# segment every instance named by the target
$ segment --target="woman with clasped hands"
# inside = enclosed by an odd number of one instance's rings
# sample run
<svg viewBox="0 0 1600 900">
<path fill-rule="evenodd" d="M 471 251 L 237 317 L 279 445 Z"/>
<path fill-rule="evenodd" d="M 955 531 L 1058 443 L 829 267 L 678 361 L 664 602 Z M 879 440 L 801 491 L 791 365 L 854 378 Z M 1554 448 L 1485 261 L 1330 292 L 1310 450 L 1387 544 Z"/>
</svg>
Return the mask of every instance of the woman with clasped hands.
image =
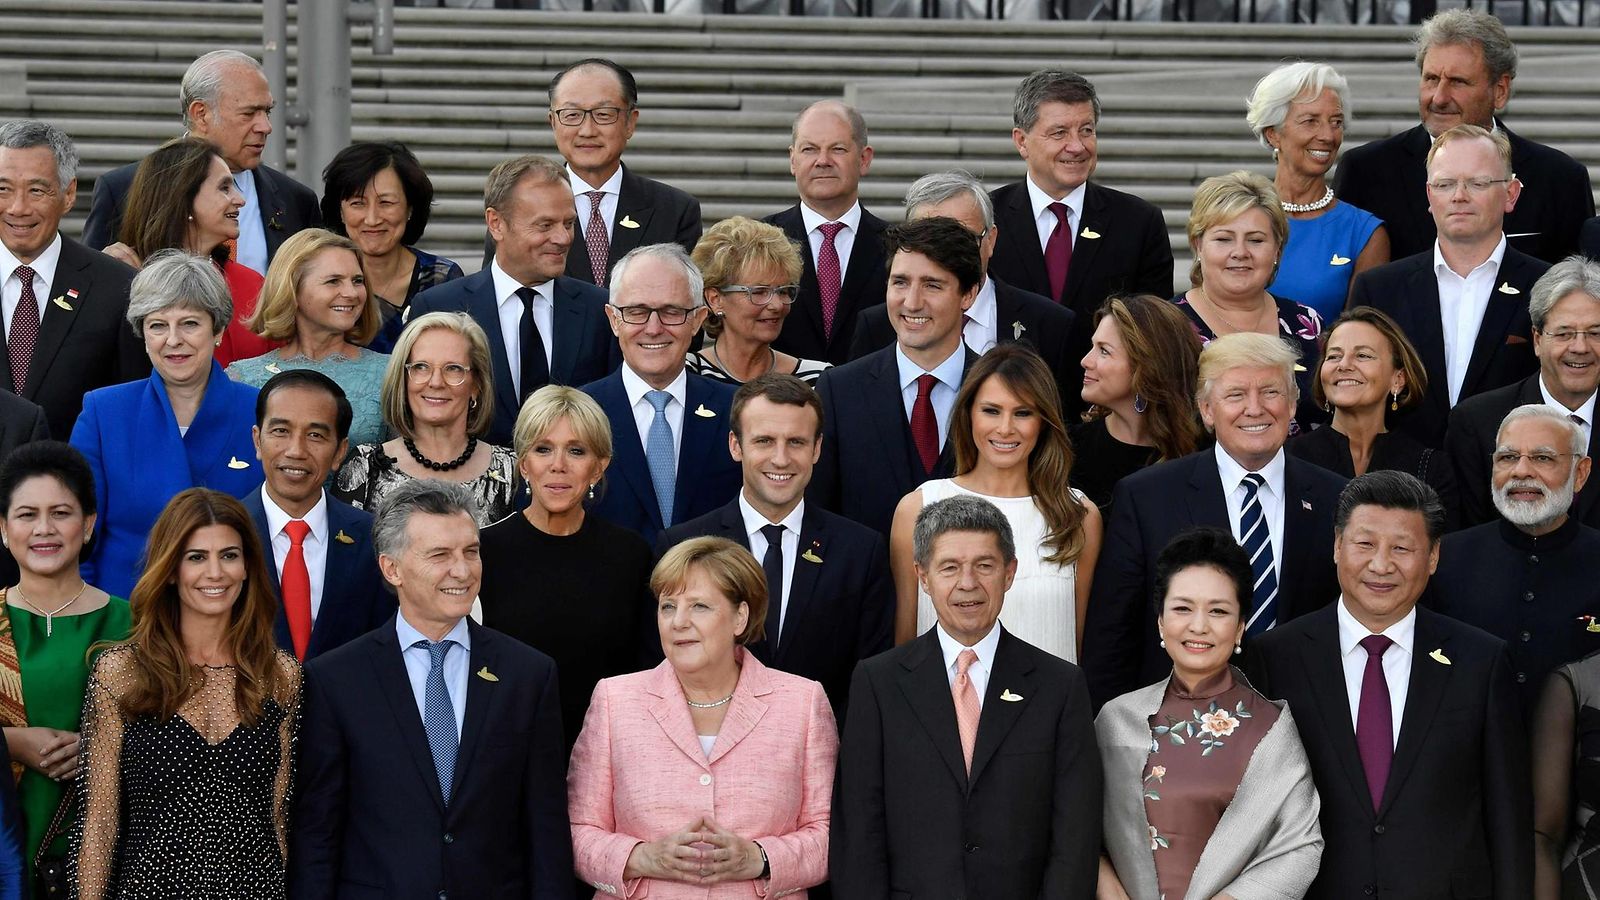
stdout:
<svg viewBox="0 0 1600 900">
<path fill-rule="evenodd" d="M 768 596 L 762 568 L 746 549 L 726 539 L 707 537 L 689 540 L 668 551 L 655 568 L 649 587 L 658 598 L 656 621 L 666 659 L 652 670 L 603 680 L 596 687 L 569 769 L 569 807 L 577 874 L 597 889 L 596 897 L 706 898 L 801 897 L 827 877 L 830 804 L 838 741 L 834 718 L 821 684 L 767 668 L 743 648 L 762 637 Z"/>
</svg>

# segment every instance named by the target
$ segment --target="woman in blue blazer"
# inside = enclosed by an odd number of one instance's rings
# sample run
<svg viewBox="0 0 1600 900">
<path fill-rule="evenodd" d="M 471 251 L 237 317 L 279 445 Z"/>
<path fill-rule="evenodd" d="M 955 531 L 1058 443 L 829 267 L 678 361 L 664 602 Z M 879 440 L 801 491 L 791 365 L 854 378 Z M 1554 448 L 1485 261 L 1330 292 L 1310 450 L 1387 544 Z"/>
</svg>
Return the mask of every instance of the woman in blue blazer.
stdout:
<svg viewBox="0 0 1600 900">
<path fill-rule="evenodd" d="M 174 250 L 154 254 L 132 283 L 127 318 L 144 342 L 154 368 L 150 378 L 88 392 L 71 437 L 94 471 L 99 513 L 95 539 L 81 566 L 83 578 L 116 596 L 128 596 L 141 570 L 147 534 L 168 501 L 185 488 L 206 487 L 240 497 L 261 485 L 264 476 L 251 442 L 257 389 L 230 381 L 211 355 L 233 313 L 228 286 L 205 259 Z"/>
</svg>

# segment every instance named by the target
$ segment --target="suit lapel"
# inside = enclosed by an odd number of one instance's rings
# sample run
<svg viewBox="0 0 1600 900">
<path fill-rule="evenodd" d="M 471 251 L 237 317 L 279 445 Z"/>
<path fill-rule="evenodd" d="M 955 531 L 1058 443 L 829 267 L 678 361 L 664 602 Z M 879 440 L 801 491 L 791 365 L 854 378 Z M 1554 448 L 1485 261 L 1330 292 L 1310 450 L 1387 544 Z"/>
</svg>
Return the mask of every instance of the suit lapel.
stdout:
<svg viewBox="0 0 1600 900">
<path fill-rule="evenodd" d="M 414 693 L 406 669 L 395 628 L 395 620 L 391 618 L 386 625 L 370 638 L 372 643 L 369 650 L 375 679 L 395 721 L 396 728 L 429 794 L 442 815 L 444 804 L 421 716 L 414 699 Z"/>
<path fill-rule="evenodd" d="M 878 364 L 868 373 L 870 382 L 863 393 L 870 412 L 874 430 L 879 437 L 881 449 L 878 459 L 894 474 L 896 481 L 895 488 L 898 493 L 906 493 L 920 481 L 912 471 L 909 455 L 909 428 L 899 384 L 895 352 L 892 346 L 881 352 Z"/>
<path fill-rule="evenodd" d="M 338 586 L 357 584 L 357 573 L 360 562 L 360 543 L 343 543 L 336 537 L 355 527 L 342 504 L 330 496 L 324 498 L 327 505 L 328 535 L 324 566 L 323 596 L 307 647 L 307 658 L 322 651 L 320 638 L 344 630 L 338 627 L 342 618 L 350 613 L 350 604 L 340 602 Z"/>
<path fill-rule="evenodd" d="M 824 329 L 820 297 L 820 289 L 816 274 L 816 262 L 812 252 L 802 213 L 798 205 L 775 216 L 774 221 L 788 237 L 799 245 L 803 260 L 802 277 L 799 296 L 807 299 L 796 304 L 795 309 L 804 315 L 819 344 L 823 343 Z"/>
<path fill-rule="evenodd" d="M 264 560 L 269 572 L 271 589 L 279 602 L 275 613 L 274 636 L 279 647 L 292 651 L 293 644 L 281 598 L 281 576 L 272 547 L 272 537 L 261 496 L 261 488 L 254 489 L 241 500 L 251 517 L 252 523 L 262 543 Z"/>
<path fill-rule="evenodd" d="M 583 332 L 585 323 L 585 311 L 583 301 L 575 297 L 564 279 L 558 277 L 552 285 L 554 299 L 552 328 L 553 358 L 550 363 L 552 381 L 561 384 L 571 384 L 571 374 L 577 366 L 579 349 L 585 345 Z"/>
<path fill-rule="evenodd" d="M 1490 297 L 1477 334 L 1467 371 L 1463 382 L 1462 397 L 1469 396 L 1479 392 L 1478 385 L 1496 355 L 1506 343 L 1510 326 L 1520 310 L 1527 309 L 1528 297 L 1520 288 L 1511 287 L 1519 293 L 1507 294 L 1501 288 L 1510 286 L 1511 267 L 1503 267 L 1496 282 L 1490 289 Z M 1520 335 L 1525 341 L 1530 336 Z"/>
<path fill-rule="evenodd" d="M 683 478 L 680 473 L 691 472 L 705 473 L 711 469 L 706 458 L 720 447 L 722 453 L 727 454 L 727 437 L 726 424 L 704 403 L 711 398 L 710 383 L 691 373 L 686 378 L 683 430 L 678 457 L 678 488 L 674 493 L 673 522 L 683 521 L 686 517 L 685 511 L 693 506 L 698 482 L 694 479 Z M 711 416 L 700 415 L 700 411 L 713 412 Z M 665 528 L 673 523 L 662 523 Z"/>
<path fill-rule="evenodd" d="M 655 192 L 646 180 L 631 173 L 624 164 L 622 168 L 622 180 L 620 185 L 616 215 L 610 236 L 608 266 L 614 265 L 623 255 L 639 246 L 652 218 L 654 210 Z"/>
<path fill-rule="evenodd" d="M 962 753 L 952 694 L 937 636 L 931 629 L 915 641 L 915 645 L 900 661 L 902 669 L 897 680 L 901 691 L 939 756 L 945 763 L 956 783 L 966 792 L 968 784 L 965 761 Z M 983 730 L 980 717 L 980 736 Z"/>
<path fill-rule="evenodd" d="M 1399 737 L 1383 797 L 1381 812 L 1386 813 L 1402 788 L 1406 778 L 1417 762 L 1424 744 L 1428 741 L 1431 724 L 1440 702 L 1447 691 L 1453 667 L 1438 662 L 1428 654 L 1436 650 L 1442 651 L 1448 659 L 1448 643 L 1432 614 L 1418 607 L 1409 681 Z"/>
<path fill-rule="evenodd" d="M 707 764 L 714 764 L 753 731 L 768 709 L 768 704 L 764 698 L 772 693 L 771 683 L 765 668 L 760 662 L 746 659 L 732 700 L 711 751 L 707 756 Z"/>
<path fill-rule="evenodd" d="M 1439 388 L 1427 391 L 1424 401 L 1437 409 L 1441 416 L 1447 416 L 1450 405 L 1442 317 L 1437 281 L 1432 270 L 1432 254 L 1421 257 L 1407 277 L 1406 304 L 1410 321 L 1401 323 L 1404 332 L 1411 336 L 1426 371 L 1438 374 Z"/>
<path fill-rule="evenodd" d="M 469 278 L 464 287 L 468 294 L 467 307 L 469 314 L 486 332 L 492 361 L 495 403 L 499 410 L 515 410 L 519 408 L 500 324 L 498 304 L 494 294 L 492 271 L 486 269 Z"/>
<path fill-rule="evenodd" d="M 1319 517 L 1313 507 L 1313 499 L 1309 483 L 1303 478 L 1304 472 L 1298 459 L 1286 456 L 1284 483 L 1284 524 L 1282 572 L 1281 585 L 1301 585 L 1315 540 Z M 1287 615 L 1278 615 L 1279 623 L 1311 610 L 1295 606 L 1305 598 L 1298 596 L 1286 596 Z"/>
<path fill-rule="evenodd" d="M 663 662 L 652 671 L 649 683 L 646 689 L 655 696 L 649 707 L 650 712 L 664 733 L 687 758 L 703 766 L 709 766 L 709 761 L 700 744 L 685 698 L 669 663 Z"/>
<path fill-rule="evenodd" d="M 1193 459 L 1187 502 L 1190 518 L 1191 523 L 1228 522 L 1230 518 L 1225 489 L 1222 485 L 1213 450 L 1202 450 Z"/>
<path fill-rule="evenodd" d="M 1002 628 L 982 707 L 974 748 L 970 785 L 977 783 L 989 762 L 1021 716 L 1037 689 L 1032 677 L 1033 666 L 1015 644 L 1015 640 Z M 1002 696 L 1020 696 L 1020 700 L 1003 700 Z"/>
<path fill-rule="evenodd" d="M 835 340 L 845 330 L 842 325 L 853 320 L 861 307 L 859 301 L 866 287 L 876 275 L 883 261 L 882 235 L 884 224 L 862 207 L 840 291 L 840 302 L 835 321 Z"/>
<path fill-rule="evenodd" d="M 468 619 L 469 634 L 472 644 L 469 660 L 468 686 L 462 732 L 452 778 L 452 797 L 459 797 L 467 775 L 490 719 L 489 712 L 500 689 L 500 684 L 485 677 L 479 677 L 479 672 L 495 673 L 497 659 L 493 638 L 485 634 L 485 630 Z"/>
<path fill-rule="evenodd" d="M 63 236 L 55 275 L 44 301 L 42 317 L 22 396 L 31 400 L 35 398 L 39 388 L 49 373 L 49 367 L 70 335 L 80 313 L 86 304 L 108 301 L 98 297 L 93 290 L 94 280 L 91 259 L 84 253 L 80 253 L 74 243 Z M 75 297 L 68 297 L 68 291 L 77 292 Z M 9 359 L 5 366 L 9 377 Z M 5 386 L 11 386 L 8 378 Z M 54 302 L 59 297 L 62 303 Z"/>
<path fill-rule="evenodd" d="M 281 224 L 276 219 L 286 211 L 275 180 L 268 175 L 264 167 L 259 167 L 253 172 L 268 258 L 272 257 L 285 238 Z"/>
<path fill-rule="evenodd" d="M 608 468 L 607 476 L 621 482 L 619 486 L 632 492 L 641 506 L 652 520 L 658 520 L 660 515 L 641 437 L 638 433 L 620 374 L 612 373 L 595 388 L 594 395 L 613 426 L 613 448 L 616 458 L 613 465 Z"/>
<path fill-rule="evenodd" d="M 1336 612 L 1332 606 L 1313 614 L 1318 617 L 1315 625 L 1304 632 L 1305 641 L 1302 659 L 1305 677 L 1317 699 L 1316 710 L 1322 718 L 1335 755 L 1354 795 L 1363 798 L 1371 797 L 1356 742 L 1341 660 Z M 1371 805 L 1369 800 L 1358 805 L 1371 815 Z"/>
<path fill-rule="evenodd" d="M 1047 285 L 1049 281 L 1042 250 L 1037 237 L 1037 226 L 1033 213 L 1026 182 L 1019 182 L 1011 193 L 1009 201 L 1000 212 L 1002 233 L 1012 235 L 1009 242 L 1025 268 L 1028 283 L 1034 285 Z M 1073 276 L 1069 266 L 1069 286 Z"/>
<path fill-rule="evenodd" d="M 792 637 L 798 627 L 796 623 L 810 613 L 822 564 L 805 559 L 807 553 L 819 559 L 826 560 L 829 532 L 815 506 L 808 504 L 803 515 L 797 549 L 798 558 L 793 563 L 793 574 L 784 599 L 785 607 L 782 624 L 782 634 Z M 780 650 L 787 652 L 788 641 L 780 641 Z"/>
<path fill-rule="evenodd" d="M 1111 218 L 1111 211 L 1101 188 L 1092 182 L 1086 184 L 1083 216 L 1078 226 L 1079 230 L 1072 244 L 1072 253 L 1063 294 L 1063 304 L 1077 309 L 1077 295 L 1090 273 L 1102 241 L 1099 237 L 1087 237 L 1084 232 L 1099 235 L 1115 233 L 1115 224 Z M 1104 298 L 1086 298 L 1089 303 L 1097 306 Z"/>
</svg>

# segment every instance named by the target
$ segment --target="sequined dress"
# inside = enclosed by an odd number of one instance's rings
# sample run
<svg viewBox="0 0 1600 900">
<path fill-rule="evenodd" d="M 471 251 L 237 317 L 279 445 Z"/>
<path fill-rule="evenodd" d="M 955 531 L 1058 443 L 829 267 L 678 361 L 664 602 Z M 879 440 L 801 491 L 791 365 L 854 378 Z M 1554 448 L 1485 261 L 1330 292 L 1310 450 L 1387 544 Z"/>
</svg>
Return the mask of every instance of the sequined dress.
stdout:
<svg viewBox="0 0 1600 900">
<path fill-rule="evenodd" d="M 140 650 L 132 644 L 108 650 L 95 662 L 86 694 L 82 724 L 82 783 L 86 791 L 68 861 L 72 896 L 84 900 L 267 900 L 284 897 L 288 819 L 301 682 L 298 663 L 280 651 L 278 685 L 254 725 L 243 725 L 234 700 L 236 668 L 204 667 L 203 683 L 172 717 L 163 723 L 150 716 L 129 717 L 119 703 L 130 690 Z"/>
<path fill-rule="evenodd" d="M 401 470 L 396 459 L 385 452 L 381 443 L 359 445 L 352 450 L 334 478 L 333 493 L 336 498 L 368 512 L 374 512 L 385 496 L 399 484 L 412 480 L 412 476 Z M 484 528 L 515 511 L 515 502 L 521 487 L 521 477 L 518 473 L 516 455 L 509 449 L 491 445 L 492 456 L 488 468 L 477 477 L 463 483 L 471 492 L 478 505 L 477 524 Z M 453 472 L 443 472 L 434 477 L 451 480 Z"/>
</svg>

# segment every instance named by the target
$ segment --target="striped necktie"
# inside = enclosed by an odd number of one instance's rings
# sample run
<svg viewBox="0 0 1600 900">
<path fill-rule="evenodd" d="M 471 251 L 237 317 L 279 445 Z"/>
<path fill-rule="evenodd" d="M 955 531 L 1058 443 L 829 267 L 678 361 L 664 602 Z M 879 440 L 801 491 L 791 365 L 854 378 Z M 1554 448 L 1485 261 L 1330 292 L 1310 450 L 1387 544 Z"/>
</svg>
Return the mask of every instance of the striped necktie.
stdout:
<svg viewBox="0 0 1600 900">
<path fill-rule="evenodd" d="M 1274 557 L 1269 531 L 1259 496 L 1259 491 L 1266 481 L 1259 473 L 1248 473 L 1240 484 L 1245 492 L 1241 507 L 1240 526 L 1240 543 L 1250 558 L 1254 581 L 1253 608 L 1247 627 L 1247 636 L 1255 637 L 1276 625 L 1277 611 L 1278 583 L 1274 565 Z"/>
</svg>

